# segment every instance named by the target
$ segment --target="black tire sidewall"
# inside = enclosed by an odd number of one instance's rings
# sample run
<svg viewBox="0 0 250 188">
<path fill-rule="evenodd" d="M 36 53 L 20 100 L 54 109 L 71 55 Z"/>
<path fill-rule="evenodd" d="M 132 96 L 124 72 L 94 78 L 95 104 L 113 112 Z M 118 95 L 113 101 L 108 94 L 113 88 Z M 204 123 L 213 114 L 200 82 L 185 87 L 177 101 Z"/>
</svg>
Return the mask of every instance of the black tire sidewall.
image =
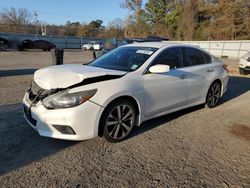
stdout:
<svg viewBox="0 0 250 188">
<path fill-rule="evenodd" d="M 131 130 L 127 136 L 121 139 L 113 139 L 113 138 L 109 136 L 106 125 L 107 118 L 111 111 L 113 111 L 117 106 L 122 105 L 122 104 L 127 105 L 131 107 L 135 114 L 136 115 L 136 111 L 134 106 L 133 103 L 132 103 L 127 100 L 125 100 L 121 99 L 113 102 L 108 105 L 103 113 L 100 124 L 101 127 L 102 125 L 103 131 L 103 135 L 108 141 L 113 142 L 119 142 L 123 140 L 124 140 L 129 137 L 129 136 L 133 130 L 136 122 L 136 116 L 135 117 L 134 123 Z"/>
</svg>

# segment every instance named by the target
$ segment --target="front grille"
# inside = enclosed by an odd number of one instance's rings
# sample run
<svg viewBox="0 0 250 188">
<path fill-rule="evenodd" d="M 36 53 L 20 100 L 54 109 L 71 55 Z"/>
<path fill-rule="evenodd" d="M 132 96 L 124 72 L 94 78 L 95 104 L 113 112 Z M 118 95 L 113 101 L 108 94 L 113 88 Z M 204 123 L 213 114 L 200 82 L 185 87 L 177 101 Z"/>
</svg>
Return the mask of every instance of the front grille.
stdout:
<svg viewBox="0 0 250 188">
<path fill-rule="evenodd" d="M 43 89 L 34 81 L 33 81 L 31 85 L 30 90 L 33 92 L 31 93 L 38 94 L 39 91 Z"/>
<path fill-rule="evenodd" d="M 44 99 L 45 98 L 50 95 L 53 94 L 59 90 L 46 90 L 40 87 L 39 86 L 35 81 L 33 81 L 28 91 L 28 95 L 30 106 L 25 106 L 27 105 L 23 104 L 23 108 L 24 114 L 28 121 L 34 126 L 36 126 L 37 121 L 36 120 L 32 118 L 31 114 L 31 110 L 32 106 L 36 105 L 37 102 Z"/>
<path fill-rule="evenodd" d="M 36 82 L 34 81 L 33 81 L 30 87 L 29 92 L 29 100 L 33 102 L 33 104 L 38 102 L 39 101 L 43 99 L 52 93 L 51 92 L 50 90 L 46 90 L 38 86 Z"/>
<path fill-rule="evenodd" d="M 34 101 L 36 96 L 38 95 L 36 95 L 32 92 L 29 92 L 29 99 L 30 101 Z"/>
</svg>

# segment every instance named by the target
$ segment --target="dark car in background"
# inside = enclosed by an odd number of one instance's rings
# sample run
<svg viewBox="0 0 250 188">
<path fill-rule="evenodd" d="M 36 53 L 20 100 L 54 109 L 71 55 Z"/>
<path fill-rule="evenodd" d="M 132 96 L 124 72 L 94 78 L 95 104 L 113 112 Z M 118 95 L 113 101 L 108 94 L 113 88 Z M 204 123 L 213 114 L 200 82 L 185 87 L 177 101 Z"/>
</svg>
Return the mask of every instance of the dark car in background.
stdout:
<svg viewBox="0 0 250 188">
<path fill-rule="evenodd" d="M 6 40 L 8 39 L 0 38 L 0 51 L 8 51 L 9 50 L 11 45 L 10 41 Z"/>
<path fill-rule="evenodd" d="M 125 45 L 134 43 L 151 42 L 158 42 L 169 41 L 169 38 L 164 37 L 160 36 L 156 36 L 150 35 L 152 36 L 148 36 L 145 38 L 126 38 L 125 40 L 121 40 L 117 41 L 115 38 L 106 40 L 104 44 L 104 46 L 101 51 L 95 51 L 94 49 L 93 55 L 94 59 L 95 59 L 108 52 L 118 47 Z"/>
<path fill-rule="evenodd" d="M 169 41 L 169 38 L 164 37 L 160 36 L 156 36 L 150 35 L 152 36 L 148 36 L 145 38 L 127 38 L 124 40 L 128 43 L 127 44 L 135 43 L 148 42 L 158 42 L 165 41 Z"/>
<path fill-rule="evenodd" d="M 21 46 L 21 50 L 30 49 L 42 49 L 44 51 L 51 51 L 49 50 L 53 49 L 57 47 L 53 44 L 45 40 L 33 40 L 35 41 L 27 39 L 23 41 Z"/>
</svg>

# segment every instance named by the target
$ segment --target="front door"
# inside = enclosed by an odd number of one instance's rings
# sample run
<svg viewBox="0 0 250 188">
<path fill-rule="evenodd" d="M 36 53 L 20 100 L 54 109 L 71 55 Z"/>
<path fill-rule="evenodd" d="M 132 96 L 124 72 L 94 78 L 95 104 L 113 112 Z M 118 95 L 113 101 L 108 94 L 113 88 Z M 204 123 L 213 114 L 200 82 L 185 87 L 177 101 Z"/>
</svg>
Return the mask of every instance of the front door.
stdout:
<svg viewBox="0 0 250 188">
<path fill-rule="evenodd" d="M 169 110 L 177 108 L 186 104 L 188 91 L 188 83 L 185 76 L 185 72 L 178 69 L 181 67 L 181 48 L 172 48 L 164 51 L 153 61 L 152 65 L 161 64 L 169 65 L 171 70 L 167 73 L 159 74 L 155 74 L 148 72 L 143 76 L 145 95 L 145 110 L 144 112 L 145 116 L 150 117 L 158 114 L 163 113 Z"/>
</svg>

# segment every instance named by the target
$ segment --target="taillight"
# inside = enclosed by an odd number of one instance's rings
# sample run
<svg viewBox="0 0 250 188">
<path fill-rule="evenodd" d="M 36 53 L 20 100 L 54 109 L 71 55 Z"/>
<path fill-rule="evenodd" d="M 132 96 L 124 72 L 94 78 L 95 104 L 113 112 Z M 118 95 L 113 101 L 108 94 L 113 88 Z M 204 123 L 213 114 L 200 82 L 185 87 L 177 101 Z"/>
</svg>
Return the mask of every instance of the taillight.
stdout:
<svg viewBox="0 0 250 188">
<path fill-rule="evenodd" d="M 227 72 L 228 73 L 229 72 L 228 67 L 227 65 L 223 65 L 223 67 Z"/>
</svg>

